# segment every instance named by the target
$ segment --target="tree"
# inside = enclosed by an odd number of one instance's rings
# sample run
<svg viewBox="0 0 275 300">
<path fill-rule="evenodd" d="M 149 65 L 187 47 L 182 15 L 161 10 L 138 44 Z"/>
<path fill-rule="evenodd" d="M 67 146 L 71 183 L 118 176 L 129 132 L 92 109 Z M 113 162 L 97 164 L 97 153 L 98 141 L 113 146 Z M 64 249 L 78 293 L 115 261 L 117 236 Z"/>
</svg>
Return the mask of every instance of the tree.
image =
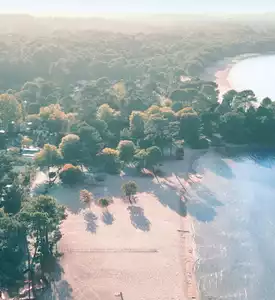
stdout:
<svg viewBox="0 0 275 300">
<path fill-rule="evenodd" d="M 60 226 L 62 222 L 66 217 L 65 211 L 65 207 L 58 205 L 56 201 L 52 196 L 41 196 L 31 197 L 25 201 L 19 216 L 20 221 L 24 229 L 24 231 L 27 235 L 26 241 L 26 248 L 29 256 L 28 263 L 28 269 L 30 273 L 30 277 L 33 283 L 34 277 L 34 272 L 38 267 L 42 274 L 42 278 L 44 277 L 43 273 L 47 272 L 51 259 L 57 255 L 55 251 L 57 242 L 59 241 L 61 237 Z"/>
<path fill-rule="evenodd" d="M 124 163 L 128 163 L 131 162 L 134 156 L 135 150 L 135 146 L 133 142 L 128 140 L 121 140 L 118 146 L 119 156 L 120 160 L 124 162 Z"/>
<path fill-rule="evenodd" d="M 74 166 L 71 164 L 67 164 L 65 165 L 64 165 L 60 172 L 60 178 L 63 183 L 66 184 L 72 185 L 77 183 L 82 182 L 83 178 L 83 173 L 79 167 L 78 166 Z"/>
<path fill-rule="evenodd" d="M 23 148 L 26 147 L 28 148 L 29 147 L 33 144 L 33 140 L 30 138 L 26 136 L 24 136 L 21 141 L 21 145 Z"/>
<path fill-rule="evenodd" d="M 14 96 L 9 94 L 4 94 L 0 95 L 0 122 L 2 122 L 4 128 L 7 129 L 9 124 L 13 122 L 17 122 L 22 116 L 22 109 L 20 104 Z"/>
<path fill-rule="evenodd" d="M 80 138 L 81 143 L 82 143 L 91 157 L 93 157 L 101 150 L 103 142 L 101 137 L 98 131 L 93 127 L 89 125 L 84 123 L 79 126 L 78 130 L 78 134 Z"/>
<path fill-rule="evenodd" d="M 150 145 L 155 145 L 159 147 L 160 148 L 162 152 L 167 147 L 171 147 L 172 141 L 173 140 L 171 134 L 170 136 L 169 127 L 169 123 L 168 119 L 165 118 L 159 114 L 155 114 L 150 116 L 145 124 L 145 132 L 146 136 L 145 140 L 151 141 L 153 143 Z"/>
<path fill-rule="evenodd" d="M 153 170 L 154 172 L 154 168 L 159 162 L 160 164 L 161 158 L 162 160 L 162 155 L 161 151 L 158 147 L 154 146 L 149 148 L 145 151 L 147 152 L 146 159 L 146 167 Z"/>
<path fill-rule="evenodd" d="M 87 190 L 83 189 L 85 190 L 81 190 L 80 193 L 80 201 L 85 204 L 89 206 L 90 208 L 91 206 L 92 201 L 93 203 L 94 198 L 93 194 Z"/>
<path fill-rule="evenodd" d="M 102 104 L 98 109 L 97 116 L 99 120 L 103 120 L 104 121 L 108 124 L 114 119 L 115 114 L 115 110 L 111 108 L 108 104 Z"/>
<path fill-rule="evenodd" d="M 141 112 L 137 111 L 133 111 L 130 116 L 129 118 L 130 124 L 130 128 L 133 138 L 138 139 L 143 138 L 144 136 L 144 124 L 145 114 Z"/>
<path fill-rule="evenodd" d="M 40 110 L 39 116 L 42 121 L 44 121 L 50 132 L 57 132 L 55 133 L 63 132 L 67 132 L 69 121 L 74 119 L 74 116 L 71 114 L 67 114 L 63 112 L 59 104 L 52 104 L 50 105 L 45 107 L 41 107 Z"/>
<path fill-rule="evenodd" d="M 0 150 L 2 150 L 6 148 L 7 142 L 6 133 L 4 131 L 0 131 Z"/>
<path fill-rule="evenodd" d="M 35 158 L 35 162 L 38 166 L 43 167 L 47 167 L 48 169 L 48 173 L 49 181 L 50 185 L 52 183 L 52 179 L 50 169 L 52 167 L 59 167 L 62 163 L 62 157 L 60 152 L 56 146 L 48 144 L 45 144 L 43 149 L 40 150 L 40 152 L 36 154 Z"/>
<path fill-rule="evenodd" d="M 181 110 L 180 110 L 177 114 L 180 124 L 180 131 L 179 136 L 184 139 L 187 143 L 191 144 L 191 145 L 197 141 L 199 137 L 200 121 L 200 120 L 197 113 L 191 108 L 185 108 Z"/>
<path fill-rule="evenodd" d="M 122 190 L 125 195 L 126 196 L 128 197 L 130 204 L 132 204 L 132 200 L 133 196 L 137 193 L 137 185 L 134 181 L 130 181 L 125 183 L 122 185 Z"/>
<path fill-rule="evenodd" d="M 1 235 L 0 242 L 0 276 L 1 288 L 7 288 L 14 287 L 19 281 L 23 281 L 24 277 L 23 271 L 24 267 L 25 259 L 24 243 L 25 239 L 20 222 L 14 217 L 4 213 L 4 211 L 0 208 L 0 231 Z"/>
<path fill-rule="evenodd" d="M 100 155 L 102 163 L 104 166 L 104 168 L 107 173 L 114 174 L 118 173 L 119 169 L 120 169 L 119 152 L 120 151 L 110 148 L 104 148 L 102 151 L 102 153 Z"/>
<path fill-rule="evenodd" d="M 110 204 L 110 201 L 106 198 L 100 198 L 98 201 L 99 206 L 103 208 L 107 208 Z"/>
<path fill-rule="evenodd" d="M 11 185 L 8 185 L 4 187 L 4 192 L 2 195 L 3 202 L 3 206 L 5 213 L 11 214 L 15 214 L 19 212 L 21 208 L 21 206 L 24 196 L 24 191 L 23 187 L 22 187 L 14 181 Z"/>
<path fill-rule="evenodd" d="M 133 161 L 134 159 L 134 163 L 137 169 L 140 171 L 144 168 L 146 167 L 146 161 L 148 154 L 146 150 L 147 149 L 142 149 L 138 151 L 137 152 L 134 156 Z"/>
<path fill-rule="evenodd" d="M 262 100 L 261 105 L 261 106 L 265 107 L 269 107 L 272 103 L 272 100 L 268 97 L 266 97 Z"/>
<path fill-rule="evenodd" d="M 221 117 L 220 122 L 219 129 L 222 136 L 226 141 L 234 143 L 243 143 L 246 141 L 245 138 L 246 133 L 245 128 L 245 117 L 243 113 L 229 112 L 231 113 L 227 113 Z"/>
<path fill-rule="evenodd" d="M 253 91 L 249 90 L 245 90 L 238 93 L 237 94 L 234 98 L 233 102 L 232 103 L 232 108 L 236 110 L 240 108 L 244 109 L 246 111 L 252 104 L 257 102 L 257 99 Z"/>
<path fill-rule="evenodd" d="M 59 149 L 66 163 L 78 164 L 83 161 L 83 150 L 81 145 L 80 138 L 78 135 L 73 134 L 69 134 L 64 137 L 63 137 L 61 142 L 59 146 Z"/>
</svg>

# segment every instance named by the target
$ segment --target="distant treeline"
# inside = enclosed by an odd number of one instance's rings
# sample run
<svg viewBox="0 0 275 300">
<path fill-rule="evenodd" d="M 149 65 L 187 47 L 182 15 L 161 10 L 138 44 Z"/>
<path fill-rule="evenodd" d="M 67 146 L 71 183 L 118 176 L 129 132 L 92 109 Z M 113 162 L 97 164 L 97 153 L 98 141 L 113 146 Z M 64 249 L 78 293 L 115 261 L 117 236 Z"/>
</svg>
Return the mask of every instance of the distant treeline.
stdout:
<svg viewBox="0 0 275 300">
<path fill-rule="evenodd" d="M 274 49 L 275 43 L 275 23 L 267 16 L 265 21 L 246 19 L 241 21 L 236 19 L 206 18 L 202 21 L 198 21 L 198 17 L 194 18 L 183 16 L 183 21 L 180 17 L 164 16 L 154 16 L 140 20 L 111 20 L 96 18 L 90 19 L 35 18 L 28 16 L 1 16 L 0 40 L 0 90 L 4 91 L 11 88 L 18 90 L 26 81 L 30 81 L 38 77 L 52 81 L 61 86 L 72 84 L 80 80 L 95 80 L 104 77 L 111 81 L 126 80 L 134 82 L 147 80 L 160 83 L 164 86 L 171 86 L 180 75 L 199 76 L 206 66 L 224 57 L 250 52 L 264 52 Z"/>
</svg>

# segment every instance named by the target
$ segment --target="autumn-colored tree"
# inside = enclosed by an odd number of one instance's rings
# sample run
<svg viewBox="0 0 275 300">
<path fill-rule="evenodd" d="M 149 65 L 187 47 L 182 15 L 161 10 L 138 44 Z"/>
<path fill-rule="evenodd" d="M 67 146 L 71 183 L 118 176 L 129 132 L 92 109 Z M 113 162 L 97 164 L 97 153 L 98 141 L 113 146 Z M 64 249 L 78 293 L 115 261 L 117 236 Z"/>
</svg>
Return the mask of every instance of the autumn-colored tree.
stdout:
<svg viewBox="0 0 275 300">
<path fill-rule="evenodd" d="M 91 205 L 94 199 L 94 197 L 92 193 L 85 189 L 80 191 L 80 201 L 90 207 L 91 207 Z"/>
<path fill-rule="evenodd" d="M 67 132 L 68 128 L 69 122 L 70 121 L 74 120 L 74 115 L 72 114 L 67 114 L 63 112 L 59 104 L 52 104 L 50 105 L 45 107 L 41 107 L 40 110 L 39 116 L 46 124 L 50 131 L 55 132 Z"/>
<path fill-rule="evenodd" d="M 33 144 L 33 140 L 30 138 L 26 136 L 24 136 L 21 141 L 21 145 L 23 148 L 26 147 L 28 148 L 29 147 Z"/>
<path fill-rule="evenodd" d="M 45 144 L 43 148 L 43 149 L 40 150 L 40 152 L 36 154 L 35 159 L 36 164 L 41 167 L 47 167 L 48 169 L 49 182 L 50 184 L 54 181 L 55 177 L 56 176 L 51 176 L 50 168 L 53 167 L 59 167 L 62 163 L 62 157 L 60 152 L 56 146 L 48 144 Z"/>
<path fill-rule="evenodd" d="M 68 164 L 64 165 L 60 172 L 60 178 L 63 183 L 66 184 L 72 185 L 81 182 L 83 179 L 83 173 L 81 170 L 78 166 L 74 166 L 71 164 Z"/>
</svg>

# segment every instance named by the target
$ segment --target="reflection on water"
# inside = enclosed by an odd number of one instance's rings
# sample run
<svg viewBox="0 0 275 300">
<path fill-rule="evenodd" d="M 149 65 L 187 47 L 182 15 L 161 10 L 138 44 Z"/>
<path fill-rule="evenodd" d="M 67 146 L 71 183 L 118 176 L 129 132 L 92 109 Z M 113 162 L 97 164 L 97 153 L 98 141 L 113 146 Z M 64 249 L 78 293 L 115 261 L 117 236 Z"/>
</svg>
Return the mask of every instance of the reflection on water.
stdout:
<svg viewBox="0 0 275 300">
<path fill-rule="evenodd" d="M 273 300 L 275 296 L 275 199 L 275 159 L 266 153 L 259 155 L 258 153 L 247 156 L 232 157 L 227 159 L 222 158 L 217 154 L 209 153 L 197 160 L 196 169 L 203 177 L 200 183 L 194 184 L 190 192 L 189 210 L 196 220 L 195 224 L 196 232 L 197 251 L 200 258 L 197 265 L 197 270 L 199 285 L 202 295 L 202 299 L 228 299 Z"/>
</svg>

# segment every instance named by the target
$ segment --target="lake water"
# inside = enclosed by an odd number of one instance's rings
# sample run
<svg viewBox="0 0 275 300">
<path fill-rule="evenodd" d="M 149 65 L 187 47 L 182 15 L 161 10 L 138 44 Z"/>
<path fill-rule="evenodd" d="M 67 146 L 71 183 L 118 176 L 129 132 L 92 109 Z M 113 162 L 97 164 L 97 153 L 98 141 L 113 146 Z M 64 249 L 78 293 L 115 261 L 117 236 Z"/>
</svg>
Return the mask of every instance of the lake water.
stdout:
<svg viewBox="0 0 275 300">
<path fill-rule="evenodd" d="M 260 56 L 256 57 L 248 58 L 234 65 L 229 73 L 228 79 L 233 89 L 235 89 L 238 91 L 249 89 L 253 90 L 257 97 L 261 99 L 267 96 L 275 100 L 274 77 L 275 79 L 275 55 L 267 55 L 265 56 Z"/>
<path fill-rule="evenodd" d="M 203 300 L 216 299 L 224 299 L 275 300 L 275 294 L 275 158 L 268 153 L 253 153 L 249 155 L 240 155 L 228 158 L 223 157 L 218 153 L 210 152 L 198 159 L 194 166 L 195 170 L 203 176 L 201 182 L 195 183 L 190 191 L 189 211 L 195 220 L 197 251 L 199 259 L 196 267 L 199 285 Z"/>
</svg>

